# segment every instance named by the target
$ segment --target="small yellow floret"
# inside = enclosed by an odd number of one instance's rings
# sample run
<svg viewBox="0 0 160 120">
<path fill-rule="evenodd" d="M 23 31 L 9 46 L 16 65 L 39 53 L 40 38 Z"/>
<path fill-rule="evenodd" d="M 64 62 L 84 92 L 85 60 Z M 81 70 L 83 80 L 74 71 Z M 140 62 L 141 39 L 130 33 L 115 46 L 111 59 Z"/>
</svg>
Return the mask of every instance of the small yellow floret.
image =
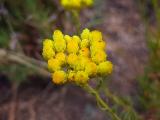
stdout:
<svg viewBox="0 0 160 120">
<path fill-rule="evenodd" d="M 87 73 L 83 71 L 78 71 L 75 76 L 75 82 L 78 84 L 86 84 L 88 82 L 89 78 Z"/>
<path fill-rule="evenodd" d="M 60 30 L 55 30 L 53 34 L 53 40 L 56 40 L 63 39 L 64 35 L 63 34 Z"/>
<path fill-rule="evenodd" d="M 55 84 L 64 84 L 66 82 L 66 78 L 67 76 L 65 72 L 63 71 L 55 71 L 52 75 L 52 79 Z"/>
<path fill-rule="evenodd" d="M 50 72 L 54 72 L 61 69 L 61 65 L 59 61 L 59 60 L 52 58 L 48 60 L 48 68 Z"/>
<path fill-rule="evenodd" d="M 99 74 L 103 75 L 107 75 L 112 73 L 113 69 L 113 66 L 111 62 L 110 61 L 106 61 L 101 63 L 98 65 L 98 70 L 97 70 Z"/>
<path fill-rule="evenodd" d="M 46 47 L 48 46 L 44 47 L 46 46 L 43 47 L 42 55 L 45 60 L 48 60 L 54 57 L 55 56 L 55 52 L 52 47 Z"/>
<path fill-rule="evenodd" d="M 105 50 L 106 46 L 106 43 L 104 41 L 100 40 L 101 41 L 96 41 L 92 42 L 91 47 L 90 46 L 91 51 L 94 50 Z"/>
<path fill-rule="evenodd" d="M 75 54 L 69 54 L 67 57 L 67 62 L 72 68 L 74 66 L 78 59 L 78 56 Z"/>
<path fill-rule="evenodd" d="M 89 39 L 90 34 L 90 30 L 86 28 L 86 29 L 83 30 L 81 34 L 81 38 L 82 40 L 85 39 Z"/>
<path fill-rule="evenodd" d="M 93 0 L 82 0 L 82 3 L 87 6 L 92 6 L 93 4 Z"/>
<path fill-rule="evenodd" d="M 85 67 L 85 72 L 88 73 L 89 76 L 93 76 L 97 74 L 97 65 L 93 62 L 88 62 Z"/>
<path fill-rule="evenodd" d="M 79 44 L 81 41 L 80 37 L 75 35 L 72 37 L 72 40 L 77 42 Z"/>
<path fill-rule="evenodd" d="M 45 39 L 43 42 L 43 47 L 49 47 L 53 48 L 54 46 L 53 40 L 49 39 Z"/>
<path fill-rule="evenodd" d="M 90 38 L 89 38 L 91 42 L 92 45 L 92 42 L 99 41 L 103 40 L 102 39 L 102 33 L 100 31 L 94 30 L 96 31 L 92 31 L 90 34 Z"/>
<path fill-rule="evenodd" d="M 79 52 L 79 55 L 83 57 L 89 57 L 90 52 L 88 48 L 84 47 L 86 48 L 82 48 Z"/>
<path fill-rule="evenodd" d="M 69 71 L 68 76 L 68 81 L 70 82 L 74 82 L 75 81 L 75 77 L 76 73 L 75 71 Z"/>
<path fill-rule="evenodd" d="M 90 62 L 90 59 L 86 57 L 80 56 L 78 56 L 78 60 L 76 61 L 75 68 L 73 68 L 77 71 L 84 70 L 87 63 Z"/>
<path fill-rule="evenodd" d="M 92 55 L 92 59 L 94 62 L 98 64 L 105 61 L 107 57 L 107 54 L 103 51 L 98 51 L 93 54 Z"/>
<path fill-rule="evenodd" d="M 72 41 L 72 37 L 68 35 L 65 35 L 64 38 L 67 44 L 68 43 L 71 41 Z"/>
<path fill-rule="evenodd" d="M 81 49 L 82 48 L 87 47 L 89 47 L 89 40 L 87 39 L 83 39 L 80 44 Z"/>
<path fill-rule="evenodd" d="M 65 53 L 61 52 L 59 53 L 57 53 L 55 57 L 58 61 L 59 59 L 60 64 L 63 65 L 66 63 L 66 57 Z"/>
<path fill-rule="evenodd" d="M 77 53 L 79 49 L 79 46 L 77 42 L 72 40 L 73 41 L 70 41 L 67 45 L 67 52 L 70 53 Z"/>
</svg>

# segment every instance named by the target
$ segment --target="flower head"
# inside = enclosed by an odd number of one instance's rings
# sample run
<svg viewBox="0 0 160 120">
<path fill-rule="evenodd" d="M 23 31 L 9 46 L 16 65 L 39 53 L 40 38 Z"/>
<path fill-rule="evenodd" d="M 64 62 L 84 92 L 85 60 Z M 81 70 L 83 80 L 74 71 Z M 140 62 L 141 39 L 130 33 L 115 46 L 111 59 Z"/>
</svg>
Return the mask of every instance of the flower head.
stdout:
<svg viewBox="0 0 160 120">
<path fill-rule="evenodd" d="M 106 45 L 105 41 L 103 41 L 102 34 L 100 31 L 91 31 L 87 29 L 84 29 L 80 37 L 76 35 L 71 36 L 67 35 L 65 35 L 59 30 L 55 30 L 53 34 L 53 40 L 49 39 L 45 39 L 43 43 L 43 49 L 42 54 L 45 59 L 48 63 L 48 68 L 51 73 L 52 73 L 53 82 L 56 84 L 63 84 L 67 82 L 71 82 L 80 85 L 86 84 L 92 76 L 93 77 L 102 76 L 107 75 L 111 73 L 113 69 L 113 66 L 111 62 L 107 60 L 107 55 L 105 51 Z"/>
</svg>

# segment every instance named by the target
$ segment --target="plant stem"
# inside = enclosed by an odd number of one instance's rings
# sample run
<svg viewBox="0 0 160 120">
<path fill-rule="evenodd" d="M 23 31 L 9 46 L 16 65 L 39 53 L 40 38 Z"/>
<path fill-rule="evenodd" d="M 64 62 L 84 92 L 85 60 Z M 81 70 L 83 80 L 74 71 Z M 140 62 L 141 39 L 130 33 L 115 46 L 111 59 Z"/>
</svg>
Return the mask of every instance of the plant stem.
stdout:
<svg viewBox="0 0 160 120">
<path fill-rule="evenodd" d="M 111 117 L 115 120 L 121 120 L 121 118 L 119 118 L 116 114 L 115 112 L 114 114 L 114 112 L 104 100 L 100 97 L 99 93 L 88 84 L 84 85 L 86 86 L 83 86 L 84 89 L 91 94 L 96 97 L 97 102 L 99 103 L 104 110 L 110 113 Z"/>
<path fill-rule="evenodd" d="M 72 12 L 71 10 L 73 22 L 76 28 L 76 29 L 77 34 L 81 34 L 80 33 L 81 26 L 80 28 L 81 25 L 79 16 L 79 12 L 75 10 L 73 10 Z"/>
</svg>

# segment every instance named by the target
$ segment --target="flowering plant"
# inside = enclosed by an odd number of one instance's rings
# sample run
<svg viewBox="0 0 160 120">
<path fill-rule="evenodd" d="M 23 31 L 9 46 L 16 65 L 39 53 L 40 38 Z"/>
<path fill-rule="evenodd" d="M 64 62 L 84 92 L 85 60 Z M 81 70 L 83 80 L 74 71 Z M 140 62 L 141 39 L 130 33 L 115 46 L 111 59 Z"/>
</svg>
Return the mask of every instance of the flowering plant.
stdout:
<svg viewBox="0 0 160 120">
<path fill-rule="evenodd" d="M 84 29 L 80 36 L 81 37 L 74 35 L 75 36 L 63 35 L 63 33 L 59 30 L 55 30 L 53 34 L 53 40 L 51 39 L 45 39 L 43 43 L 43 52 L 42 54 L 44 58 L 48 63 L 48 68 L 52 75 L 53 82 L 56 84 L 63 84 L 69 82 L 75 83 L 79 85 L 84 84 L 88 82 L 90 78 L 100 76 L 104 76 L 109 74 L 112 72 L 113 66 L 111 62 L 107 60 L 107 55 L 105 52 L 106 44 L 103 40 L 101 32 L 96 30 L 94 31 L 89 31 L 88 29 Z"/>
</svg>

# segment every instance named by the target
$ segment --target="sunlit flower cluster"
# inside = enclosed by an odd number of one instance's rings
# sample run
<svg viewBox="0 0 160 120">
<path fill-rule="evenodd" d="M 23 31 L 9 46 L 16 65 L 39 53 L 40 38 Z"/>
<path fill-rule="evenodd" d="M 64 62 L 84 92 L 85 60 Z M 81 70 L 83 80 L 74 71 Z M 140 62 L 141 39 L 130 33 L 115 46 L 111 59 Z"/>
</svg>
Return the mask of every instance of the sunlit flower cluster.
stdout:
<svg viewBox="0 0 160 120">
<path fill-rule="evenodd" d="M 65 35 L 59 30 L 55 30 L 53 34 L 53 39 L 45 39 L 43 42 L 43 50 L 42 54 L 44 58 L 48 63 L 48 68 L 52 75 L 53 82 L 56 84 L 63 84 L 67 82 L 72 82 L 78 84 L 84 84 L 88 82 L 90 78 L 94 77 L 107 75 L 111 73 L 113 68 L 113 66 L 111 62 L 107 60 L 107 55 L 105 51 L 106 45 L 105 41 L 103 41 L 102 35 L 100 31 L 94 30 L 96 31 L 91 31 L 87 29 L 84 29 L 80 36 L 74 35 L 73 36 Z"/>
<path fill-rule="evenodd" d="M 76 9 L 76 10 L 80 9 L 84 7 L 88 7 L 93 5 L 93 0 L 61 0 L 61 5 L 66 9 L 71 10 Z"/>
</svg>

